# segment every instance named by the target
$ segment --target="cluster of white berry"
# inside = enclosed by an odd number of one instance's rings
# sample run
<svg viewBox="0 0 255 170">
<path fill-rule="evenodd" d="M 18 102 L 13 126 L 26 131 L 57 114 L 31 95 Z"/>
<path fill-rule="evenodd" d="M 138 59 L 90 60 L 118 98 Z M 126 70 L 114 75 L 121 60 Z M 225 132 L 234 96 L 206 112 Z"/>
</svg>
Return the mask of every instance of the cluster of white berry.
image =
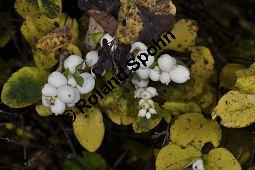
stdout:
<svg viewBox="0 0 255 170">
<path fill-rule="evenodd" d="M 138 70 L 136 70 L 132 78 L 132 82 L 135 86 L 137 90 L 135 92 L 135 97 L 141 98 L 139 102 L 139 106 L 140 110 L 137 116 L 145 117 L 148 119 L 150 119 L 152 115 L 157 113 L 155 109 L 154 103 L 151 98 L 157 95 L 157 90 L 152 87 L 147 87 L 150 80 L 158 82 L 159 81 L 164 84 L 168 85 L 172 81 L 176 83 L 184 83 L 190 79 L 190 74 L 189 70 L 185 67 L 181 65 L 177 65 L 177 62 L 175 58 L 167 54 L 161 55 L 156 64 L 154 56 L 148 55 L 147 47 L 144 43 L 140 42 L 136 42 L 131 45 L 132 46 L 130 52 L 135 55 L 135 62 L 139 62 L 140 66 Z M 138 57 L 143 53 L 147 54 L 147 58 L 141 60 L 146 61 L 145 66 Z M 128 69 L 131 70 L 132 68 L 128 66 Z M 153 66 L 154 64 L 154 68 L 150 68 Z"/>
<path fill-rule="evenodd" d="M 95 75 L 91 72 L 92 73 L 85 72 L 81 73 L 80 70 L 84 70 L 87 67 L 92 67 L 97 63 L 98 59 L 98 51 L 90 51 L 86 56 L 84 61 L 80 56 L 74 55 L 69 56 L 64 62 L 64 67 L 67 75 L 58 71 L 55 71 L 48 76 L 48 83 L 43 86 L 42 91 L 42 101 L 43 105 L 50 108 L 52 112 L 56 115 L 63 114 L 67 107 L 73 107 L 80 99 L 80 94 L 86 94 L 90 92 L 94 89 L 95 85 Z M 82 82 L 82 84 L 78 83 L 78 80 Z"/>
<path fill-rule="evenodd" d="M 199 159 L 193 163 L 192 166 L 192 170 L 205 170 L 203 163 L 203 160 L 201 159 Z"/>
</svg>

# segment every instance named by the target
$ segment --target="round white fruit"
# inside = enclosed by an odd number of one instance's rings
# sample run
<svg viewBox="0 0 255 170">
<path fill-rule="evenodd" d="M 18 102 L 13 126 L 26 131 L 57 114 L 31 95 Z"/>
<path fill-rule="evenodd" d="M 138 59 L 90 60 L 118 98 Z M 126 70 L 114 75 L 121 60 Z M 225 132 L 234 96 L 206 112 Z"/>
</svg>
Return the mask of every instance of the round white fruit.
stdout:
<svg viewBox="0 0 255 170">
<path fill-rule="evenodd" d="M 146 50 L 141 50 L 143 51 L 139 51 L 136 56 L 135 59 L 135 61 L 139 62 L 140 66 L 140 68 L 146 68 L 150 67 L 153 63 L 155 59 L 154 56 L 149 55 Z M 145 64 L 145 65 L 143 64 L 144 62 Z M 139 56 L 141 57 L 138 57 Z"/>
<path fill-rule="evenodd" d="M 165 54 L 164 55 L 160 55 L 162 56 L 158 59 L 158 64 L 161 71 L 164 72 L 168 72 L 168 73 L 174 69 L 176 67 L 177 63 L 175 58 L 170 56 L 171 55 Z"/>
<path fill-rule="evenodd" d="M 143 91 L 142 93 L 141 91 L 140 97 L 143 99 L 147 100 L 151 98 L 152 98 L 152 94 L 148 91 Z"/>
<path fill-rule="evenodd" d="M 84 83 L 82 87 L 81 88 L 78 84 L 77 86 L 78 87 L 76 87 L 81 94 L 86 94 L 90 92 L 94 89 L 95 85 L 95 80 L 93 76 L 94 75 L 92 75 L 88 73 L 83 73 L 79 75 L 82 76 L 84 80 Z"/>
<path fill-rule="evenodd" d="M 154 108 L 150 108 L 149 111 L 151 114 L 157 114 L 156 110 Z"/>
<path fill-rule="evenodd" d="M 98 51 L 91 51 L 87 53 L 85 58 L 85 62 L 88 67 L 91 67 L 95 65 L 98 61 L 99 60 Z"/>
<path fill-rule="evenodd" d="M 135 94 L 134 97 L 136 98 L 140 98 L 141 91 L 142 92 L 145 90 L 143 88 L 139 88 L 135 90 Z"/>
<path fill-rule="evenodd" d="M 48 77 L 48 83 L 54 86 L 54 87 L 58 87 L 62 85 L 66 85 L 67 84 L 67 80 L 65 76 L 61 73 L 57 71 L 55 71 L 51 73 Z"/>
<path fill-rule="evenodd" d="M 57 97 L 65 103 L 72 103 L 74 101 L 75 97 L 75 91 L 73 87 L 67 85 L 63 85 L 57 88 Z"/>
<path fill-rule="evenodd" d="M 75 97 L 73 102 L 69 104 L 66 105 L 69 107 L 74 107 L 76 103 L 80 100 L 80 95 L 79 91 L 75 88 L 74 89 L 75 93 Z"/>
<path fill-rule="evenodd" d="M 181 65 L 177 65 L 177 67 L 173 70 L 170 72 L 170 77 L 173 82 L 181 84 L 181 83 L 185 83 L 186 81 L 190 79 L 190 74 L 189 70 L 185 67 Z"/>
<path fill-rule="evenodd" d="M 136 74 L 135 74 L 132 79 L 133 80 L 131 80 L 134 85 L 138 88 L 142 88 L 147 87 L 147 86 L 149 83 L 149 79 L 144 80 L 139 78 Z"/>
<path fill-rule="evenodd" d="M 196 161 L 192 164 L 192 169 L 195 170 L 205 170 L 203 163 L 203 161 L 204 160 L 200 159 Z"/>
<path fill-rule="evenodd" d="M 69 69 L 70 73 L 73 74 L 75 73 L 75 68 L 80 64 L 84 61 L 83 60 L 80 56 L 74 55 L 70 55 L 64 62 L 64 67 L 65 69 Z"/>
<path fill-rule="evenodd" d="M 138 113 L 139 116 L 144 117 L 146 116 L 147 111 L 144 109 L 140 109 Z"/>
<path fill-rule="evenodd" d="M 170 83 L 171 79 L 170 78 L 170 74 L 166 72 L 162 72 L 160 76 L 160 82 L 167 85 Z"/>
<path fill-rule="evenodd" d="M 137 70 L 136 73 L 139 78 L 144 79 L 148 79 L 149 78 L 149 74 L 150 70 L 149 68 L 141 68 Z"/>
<path fill-rule="evenodd" d="M 151 118 L 151 113 L 149 112 L 146 113 L 146 118 L 149 119 Z"/>
<path fill-rule="evenodd" d="M 152 87 L 148 87 L 146 90 L 150 92 L 152 96 L 153 97 L 157 95 L 158 94 L 156 88 Z"/>
<path fill-rule="evenodd" d="M 73 76 L 70 76 L 68 79 L 68 85 L 73 86 L 71 87 L 76 87 L 77 84 Z"/>
<path fill-rule="evenodd" d="M 149 73 L 149 78 L 153 81 L 159 81 L 160 79 L 160 71 L 153 69 L 151 69 Z"/>
<path fill-rule="evenodd" d="M 65 103 L 59 99 L 57 97 L 54 104 L 54 105 L 51 106 L 51 111 L 56 115 L 63 114 L 65 111 Z"/>
<path fill-rule="evenodd" d="M 132 44 L 131 47 L 130 53 L 134 52 L 134 50 L 140 51 L 145 50 L 147 50 L 147 47 L 144 43 L 140 42 L 136 42 Z"/>
<path fill-rule="evenodd" d="M 50 107 L 51 105 L 51 103 L 49 101 L 49 97 L 44 96 L 43 94 L 42 96 L 42 104 L 46 107 Z"/>
<path fill-rule="evenodd" d="M 57 94 L 57 89 L 52 85 L 48 83 L 46 84 L 45 84 L 41 91 L 44 96 L 56 96 Z"/>
</svg>

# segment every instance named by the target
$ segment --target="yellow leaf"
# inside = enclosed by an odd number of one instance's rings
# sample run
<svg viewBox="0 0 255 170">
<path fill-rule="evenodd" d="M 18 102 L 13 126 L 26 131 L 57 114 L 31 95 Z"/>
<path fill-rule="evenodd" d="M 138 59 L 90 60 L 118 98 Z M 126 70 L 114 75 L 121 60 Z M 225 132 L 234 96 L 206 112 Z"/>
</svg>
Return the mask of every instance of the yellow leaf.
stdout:
<svg viewBox="0 0 255 170">
<path fill-rule="evenodd" d="M 201 113 L 201 110 L 197 104 L 193 102 L 165 102 L 163 106 L 162 107 L 167 110 L 169 110 L 171 114 L 175 114 L 190 113 L 192 112 Z"/>
<path fill-rule="evenodd" d="M 255 76 L 252 76 L 248 77 L 238 78 L 236 83 L 235 86 L 238 90 L 243 91 L 245 92 L 254 94 L 255 92 Z"/>
<path fill-rule="evenodd" d="M 243 78 L 253 76 L 255 75 L 255 63 L 254 63 L 248 68 L 244 68 L 237 71 L 236 70 L 236 74 L 237 78 Z"/>
<path fill-rule="evenodd" d="M 196 75 L 206 79 L 210 78 L 211 74 L 212 75 L 214 68 L 214 60 L 212 55 L 209 49 L 205 47 L 201 46 L 195 46 L 197 47 L 192 47 L 188 49 L 191 50 L 191 60 L 195 63 L 191 65 L 191 75 Z"/>
<path fill-rule="evenodd" d="M 103 117 L 101 111 L 97 108 L 94 107 L 90 109 L 88 115 L 85 116 L 84 114 L 78 114 L 73 124 L 74 133 L 76 137 L 82 146 L 86 149 L 91 152 L 95 152 L 100 146 L 103 140 L 105 129 L 103 121 Z"/>
<path fill-rule="evenodd" d="M 171 40 L 171 42 L 163 49 L 169 49 L 179 51 L 181 52 L 189 50 L 188 49 L 188 48 L 195 45 L 195 40 L 197 36 L 198 27 L 196 21 L 187 19 L 182 19 L 178 21 L 177 22 L 174 26 L 173 30 L 171 32 L 175 35 L 176 39 Z"/>
<path fill-rule="evenodd" d="M 227 149 L 223 148 L 218 148 L 211 150 L 208 155 L 206 155 L 204 162 L 204 166 L 206 170 L 220 170 L 218 169 L 227 170 L 240 170 L 242 169 L 239 163 L 234 157 Z"/>
<path fill-rule="evenodd" d="M 247 94 L 243 92 L 237 91 L 230 91 L 221 98 L 214 110 L 212 114 L 212 119 L 220 118 L 221 122 L 220 123 L 224 126 L 226 127 L 237 128 L 245 127 L 255 122 L 255 115 L 254 117 L 255 109 L 255 95 L 251 94 Z"/>
<path fill-rule="evenodd" d="M 205 143 L 210 142 L 212 143 L 214 147 L 216 147 L 220 144 L 221 134 L 221 130 L 219 125 L 215 122 L 211 120 L 207 120 L 202 114 L 198 113 L 188 113 L 186 114 L 180 115 L 173 124 L 170 129 L 170 137 L 171 141 L 178 145 L 185 147 L 189 144 L 190 144 L 198 148 L 198 149 L 202 149 Z"/>
<path fill-rule="evenodd" d="M 40 68 L 45 69 L 49 69 L 55 66 L 58 62 L 58 60 L 56 58 L 56 54 L 53 52 L 48 52 L 39 50 L 35 50 L 34 56 L 34 60 L 37 67 Z"/>
<path fill-rule="evenodd" d="M 77 56 L 82 56 L 80 49 L 75 45 L 71 43 L 70 42 L 67 46 L 67 50 L 70 54 L 79 55 Z"/>
<path fill-rule="evenodd" d="M 156 161 L 156 170 L 178 170 L 183 169 L 187 167 L 192 164 L 195 160 L 199 159 L 201 155 L 200 151 L 195 148 L 194 147 L 189 145 L 185 148 L 181 148 L 180 146 L 174 144 L 170 144 L 161 149 L 157 156 Z"/>
<path fill-rule="evenodd" d="M 208 84 L 206 84 L 204 88 L 204 91 L 203 96 L 200 97 L 197 101 L 197 102 L 202 110 L 204 114 L 205 113 L 211 113 L 211 112 L 213 108 L 217 103 L 217 92 L 216 88 L 211 86 Z"/>
<path fill-rule="evenodd" d="M 35 108 L 37 112 L 40 116 L 48 116 L 53 114 L 50 109 L 51 108 L 45 107 L 43 104 L 39 103 L 41 104 L 36 104 L 36 107 Z"/>
<path fill-rule="evenodd" d="M 225 66 L 224 67 L 221 72 L 220 77 L 220 86 L 228 89 L 232 89 L 233 88 L 235 83 L 237 79 L 236 73 L 235 73 L 236 71 L 244 68 L 245 67 L 239 64 L 230 63 Z"/>
<path fill-rule="evenodd" d="M 140 133 L 147 132 L 155 127 L 159 124 L 162 119 L 162 115 L 159 114 L 161 113 L 157 113 L 157 115 L 151 115 L 153 116 L 149 119 L 146 119 L 148 118 L 138 116 L 136 120 L 137 121 L 134 121 L 132 126 L 134 130 L 136 133 Z"/>
</svg>

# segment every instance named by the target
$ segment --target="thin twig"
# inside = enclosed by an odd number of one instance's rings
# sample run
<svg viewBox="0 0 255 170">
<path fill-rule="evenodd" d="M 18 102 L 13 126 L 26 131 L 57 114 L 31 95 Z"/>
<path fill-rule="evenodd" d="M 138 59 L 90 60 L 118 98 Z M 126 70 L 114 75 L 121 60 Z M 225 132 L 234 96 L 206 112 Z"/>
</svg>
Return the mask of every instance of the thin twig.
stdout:
<svg viewBox="0 0 255 170">
<path fill-rule="evenodd" d="M 116 168 L 118 165 L 123 159 L 127 154 L 129 151 L 127 150 L 123 152 L 114 164 L 113 167 L 114 168 Z"/>
</svg>

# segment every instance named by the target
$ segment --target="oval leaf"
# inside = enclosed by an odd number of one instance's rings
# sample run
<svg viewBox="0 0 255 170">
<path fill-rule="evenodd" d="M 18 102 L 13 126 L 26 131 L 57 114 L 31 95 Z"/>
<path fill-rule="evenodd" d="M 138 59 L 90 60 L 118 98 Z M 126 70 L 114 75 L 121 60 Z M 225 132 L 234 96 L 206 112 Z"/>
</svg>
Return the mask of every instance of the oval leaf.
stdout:
<svg viewBox="0 0 255 170">
<path fill-rule="evenodd" d="M 38 68 L 32 67 L 23 67 L 12 75 L 9 79 L 5 84 L 2 91 L 1 98 L 4 103 L 10 107 L 15 108 L 20 108 L 28 106 L 33 104 L 37 102 L 37 101 L 41 99 L 41 88 L 46 81 L 47 83 L 47 78 L 48 74 L 47 72 Z"/>
<path fill-rule="evenodd" d="M 91 152 L 95 152 L 100 146 L 103 140 L 104 135 L 105 131 L 104 122 L 103 124 L 103 119 L 101 111 L 97 108 L 93 107 L 94 108 L 91 108 L 88 114 L 89 115 L 79 114 L 78 114 L 73 124 L 74 133 L 76 137 L 82 146 L 86 149 Z"/>
</svg>

